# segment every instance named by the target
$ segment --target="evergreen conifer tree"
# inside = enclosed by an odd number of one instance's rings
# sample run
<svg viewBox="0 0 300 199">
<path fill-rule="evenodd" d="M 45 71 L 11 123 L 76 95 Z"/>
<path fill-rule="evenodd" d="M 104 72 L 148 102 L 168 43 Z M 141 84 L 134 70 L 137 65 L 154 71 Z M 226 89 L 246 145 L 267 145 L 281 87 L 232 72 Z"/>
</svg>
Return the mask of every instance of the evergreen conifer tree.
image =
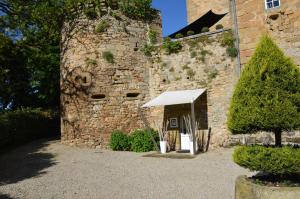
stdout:
<svg viewBox="0 0 300 199">
<path fill-rule="evenodd" d="M 277 45 L 273 42 L 271 38 L 267 36 L 263 36 L 254 54 L 244 69 L 240 79 L 236 86 L 231 102 L 228 118 L 228 127 L 233 134 L 244 133 L 254 133 L 260 131 L 275 132 L 275 138 L 276 146 L 281 146 L 281 132 L 287 130 L 299 129 L 300 125 L 300 69 L 293 63 L 291 59 L 287 58 Z"/>
</svg>

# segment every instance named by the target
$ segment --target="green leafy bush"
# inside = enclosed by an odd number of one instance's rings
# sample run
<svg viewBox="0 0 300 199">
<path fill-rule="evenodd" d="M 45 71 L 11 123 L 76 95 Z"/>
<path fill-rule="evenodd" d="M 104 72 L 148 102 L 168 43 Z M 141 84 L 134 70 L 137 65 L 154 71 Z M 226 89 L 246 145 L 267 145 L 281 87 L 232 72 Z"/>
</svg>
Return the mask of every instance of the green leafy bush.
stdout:
<svg viewBox="0 0 300 199">
<path fill-rule="evenodd" d="M 97 12 L 96 12 L 95 8 L 88 8 L 84 10 L 84 13 L 88 19 L 92 20 L 97 18 L 98 16 Z"/>
<path fill-rule="evenodd" d="M 180 42 L 178 41 L 171 41 L 171 38 L 168 37 L 164 39 L 162 47 L 167 53 L 167 54 L 178 53 L 182 48 L 182 46 Z"/>
<path fill-rule="evenodd" d="M 281 146 L 281 132 L 285 130 L 292 130 L 300 128 L 300 114 L 299 110 L 300 100 L 300 69 L 288 58 L 287 58 L 274 42 L 269 37 L 264 36 L 261 40 L 254 54 L 246 66 L 245 66 L 240 79 L 236 86 L 231 102 L 228 118 L 228 127 L 233 134 L 242 133 L 254 133 L 260 131 L 274 132 L 275 134 L 276 145 Z"/>
<path fill-rule="evenodd" d="M 43 111 L 40 109 L 33 109 L 27 108 L 13 111 L 6 111 L 0 112 L 0 148 L 4 148 L 10 146 L 19 145 L 37 139 L 59 135 L 60 129 L 60 121 L 58 112 L 48 111 Z"/>
<path fill-rule="evenodd" d="M 117 130 L 118 131 L 114 131 L 111 135 L 110 144 L 110 148 L 115 151 L 129 151 L 131 147 L 130 146 L 130 141 L 129 136 L 127 136 L 124 132 Z"/>
<path fill-rule="evenodd" d="M 93 59 L 87 58 L 85 61 L 87 66 L 97 66 L 97 61 Z"/>
<path fill-rule="evenodd" d="M 107 30 L 107 28 L 111 27 L 110 26 L 107 21 L 102 21 L 97 25 L 96 30 L 97 33 L 101 33 Z"/>
<path fill-rule="evenodd" d="M 197 56 L 197 52 L 193 51 L 190 53 L 190 57 L 193 58 L 195 58 Z"/>
<path fill-rule="evenodd" d="M 176 37 L 174 38 L 179 39 L 184 37 L 182 33 L 179 33 L 174 36 Z"/>
<path fill-rule="evenodd" d="M 204 27 L 201 29 L 201 33 L 209 32 L 209 28 L 208 27 Z"/>
<path fill-rule="evenodd" d="M 217 26 L 216 24 L 216 30 L 223 29 L 224 28 L 222 24 L 218 24 Z"/>
<path fill-rule="evenodd" d="M 104 51 L 102 55 L 103 58 L 109 63 L 114 63 L 114 55 L 109 51 Z"/>
<path fill-rule="evenodd" d="M 130 18 L 134 19 L 147 20 L 151 20 L 156 16 L 156 12 L 155 10 L 151 8 L 152 0 L 121 0 L 117 2 L 122 13 Z"/>
<path fill-rule="evenodd" d="M 195 32 L 190 30 L 187 32 L 187 36 L 191 36 L 195 34 Z"/>
<path fill-rule="evenodd" d="M 148 32 L 150 43 L 152 44 L 156 44 L 157 42 L 157 32 L 154 30 L 150 29 L 149 34 Z"/>
<path fill-rule="evenodd" d="M 238 50 L 233 46 L 228 46 L 226 49 L 226 51 L 228 55 L 228 56 L 233 57 L 231 58 L 237 57 L 238 54 Z"/>
<path fill-rule="evenodd" d="M 152 56 L 152 52 L 155 51 L 155 47 L 151 45 L 147 44 L 145 44 L 142 50 L 146 56 L 150 56 L 148 57 Z"/>
<path fill-rule="evenodd" d="M 220 42 L 223 47 L 228 46 L 234 46 L 235 39 L 232 32 L 224 32 L 219 39 Z"/>
<path fill-rule="evenodd" d="M 241 166 L 249 169 L 252 171 L 259 171 L 266 172 L 270 173 L 274 175 L 280 175 L 287 174 L 300 173 L 300 147 L 294 147 L 287 146 L 280 148 L 261 146 L 240 146 L 235 149 L 234 153 L 233 158 L 236 163 Z"/>
<path fill-rule="evenodd" d="M 186 73 L 188 77 L 193 78 L 195 75 L 196 74 L 194 70 L 192 69 L 188 69 Z"/>
<path fill-rule="evenodd" d="M 150 131 L 150 135 L 148 131 L 146 130 L 136 130 L 130 135 L 131 149 L 132 151 L 137 152 L 148 152 L 154 150 L 155 150 L 154 145 L 153 141 L 152 143 L 151 134 L 156 142 L 160 141 L 159 140 L 159 137 L 157 132 L 152 130 Z"/>
<path fill-rule="evenodd" d="M 116 12 L 111 12 L 111 16 L 115 18 L 117 20 L 122 20 L 122 19 L 118 13 Z"/>
</svg>

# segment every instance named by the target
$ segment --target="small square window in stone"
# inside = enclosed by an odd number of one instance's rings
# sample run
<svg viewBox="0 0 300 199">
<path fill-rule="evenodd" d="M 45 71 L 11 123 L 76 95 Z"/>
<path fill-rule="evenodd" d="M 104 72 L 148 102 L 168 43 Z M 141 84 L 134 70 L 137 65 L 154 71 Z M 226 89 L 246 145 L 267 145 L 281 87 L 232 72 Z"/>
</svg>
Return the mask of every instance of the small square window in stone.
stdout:
<svg viewBox="0 0 300 199">
<path fill-rule="evenodd" d="M 265 0 L 265 5 L 266 9 L 270 9 L 275 8 L 280 6 L 280 0 Z"/>
</svg>

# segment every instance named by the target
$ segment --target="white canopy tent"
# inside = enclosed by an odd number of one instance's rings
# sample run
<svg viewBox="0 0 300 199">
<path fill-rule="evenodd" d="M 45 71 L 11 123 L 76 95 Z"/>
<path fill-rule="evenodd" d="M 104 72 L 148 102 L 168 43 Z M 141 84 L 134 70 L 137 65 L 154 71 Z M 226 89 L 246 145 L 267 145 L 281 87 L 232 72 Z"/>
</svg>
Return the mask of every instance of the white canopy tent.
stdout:
<svg viewBox="0 0 300 199">
<path fill-rule="evenodd" d="M 158 106 L 178 105 L 179 104 L 191 104 L 191 108 L 192 126 L 193 133 L 192 131 L 193 143 L 193 149 L 191 152 L 193 155 L 195 152 L 195 111 L 194 104 L 197 99 L 204 93 L 206 92 L 206 89 L 198 89 L 194 90 L 190 90 L 172 91 L 168 91 L 163 93 L 157 97 L 143 105 L 142 108 L 146 108 Z"/>
</svg>

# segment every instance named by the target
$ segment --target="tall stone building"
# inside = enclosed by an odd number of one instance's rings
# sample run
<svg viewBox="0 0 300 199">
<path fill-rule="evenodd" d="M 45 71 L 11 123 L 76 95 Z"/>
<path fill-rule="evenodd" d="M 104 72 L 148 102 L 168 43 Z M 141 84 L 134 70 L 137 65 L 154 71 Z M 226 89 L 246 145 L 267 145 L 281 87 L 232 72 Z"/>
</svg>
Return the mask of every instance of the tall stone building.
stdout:
<svg viewBox="0 0 300 199">
<path fill-rule="evenodd" d="M 300 15 L 300 0 L 250 0 L 246 1 L 238 0 L 187 0 L 188 18 L 190 24 L 209 12 L 204 21 L 210 23 L 210 17 L 221 17 L 220 21 L 211 23 L 210 32 L 179 39 L 182 47 L 177 53 L 169 54 L 161 47 L 161 21 L 160 17 L 151 21 L 134 20 L 125 16 L 119 11 L 106 6 L 102 7 L 101 15 L 95 19 L 89 19 L 83 15 L 79 17 L 71 23 L 66 23 L 63 30 L 61 45 L 61 101 L 62 105 L 61 122 L 62 143 L 73 145 L 104 148 L 108 146 L 111 134 L 115 130 L 122 130 L 129 133 L 138 128 L 143 128 L 149 123 L 151 127 L 155 127 L 154 123 L 169 120 L 173 122 L 168 128 L 170 133 L 169 142 L 171 149 L 178 150 L 182 149 L 183 135 L 186 129 L 183 117 L 190 113 L 192 108 L 187 104 L 175 104 L 157 108 L 143 109 L 143 105 L 166 91 L 199 90 L 205 91 L 195 102 L 195 116 L 199 123 L 197 134 L 202 140 L 210 138 L 209 142 L 211 147 L 222 146 L 227 146 L 233 138 L 227 128 L 226 124 L 228 108 L 235 84 L 238 79 L 237 66 L 240 59 L 227 55 L 226 46 L 222 45 L 222 38 L 229 35 L 227 28 L 233 28 L 239 37 L 239 45 L 242 64 L 246 62 L 251 55 L 260 36 L 265 33 L 270 34 L 285 52 L 295 60 L 300 65 L 300 23 L 297 19 Z M 149 57 L 149 51 L 145 56 L 145 51 L 154 34 L 157 42 Z M 213 32 L 216 24 L 223 24 L 225 29 Z M 182 32 L 186 34 L 190 26 Z M 102 4 L 107 5 L 105 0 L 101 0 Z M 210 9 L 217 15 L 211 14 Z M 196 25 L 201 24 L 201 19 Z"/>
<path fill-rule="evenodd" d="M 219 22 L 225 26 L 223 27 L 237 28 L 239 39 L 240 46 L 239 44 L 241 59 L 241 63 L 244 64 L 248 61 L 251 56 L 260 37 L 264 34 L 270 34 L 272 37 L 285 52 L 289 56 L 300 66 L 300 2 L 299 0 L 246 0 L 248 1 L 240 0 L 187 0 L 187 5 L 188 21 L 190 23 L 197 19 L 210 10 L 218 14 L 228 13 L 226 17 Z M 233 23 L 236 19 L 237 23 Z"/>
</svg>

